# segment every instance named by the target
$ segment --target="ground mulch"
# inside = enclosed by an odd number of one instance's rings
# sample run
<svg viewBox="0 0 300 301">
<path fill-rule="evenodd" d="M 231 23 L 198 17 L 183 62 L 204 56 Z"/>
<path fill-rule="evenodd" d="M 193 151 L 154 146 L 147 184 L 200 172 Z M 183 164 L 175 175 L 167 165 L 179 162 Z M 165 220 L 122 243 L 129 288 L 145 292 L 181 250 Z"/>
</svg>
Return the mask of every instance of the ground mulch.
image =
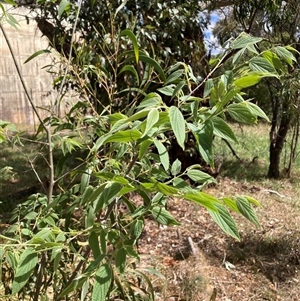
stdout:
<svg viewBox="0 0 300 301">
<path fill-rule="evenodd" d="M 157 300 L 174 301 L 214 300 L 227 301 L 265 300 L 280 301 L 287 301 L 300 300 L 300 239 L 299 234 L 300 212 L 295 197 L 292 185 L 285 183 L 278 190 L 270 189 L 267 183 L 259 184 L 237 182 L 227 178 L 220 178 L 218 186 L 209 188 L 205 191 L 218 196 L 242 194 L 255 197 L 261 201 L 262 207 L 256 209 L 262 228 L 257 228 L 240 216 L 234 215 L 240 230 L 241 242 L 236 240 L 224 234 L 212 220 L 206 210 L 197 205 L 184 200 L 170 199 L 168 203 L 168 209 L 171 213 L 181 224 L 180 226 L 158 226 L 154 220 L 148 219 L 139 243 L 139 250 L 141 257 L 140 266 L 153 266 L 164 275 L 165 279 L 153 277 L 152 281 L 156 292 Z"/>
</svg>

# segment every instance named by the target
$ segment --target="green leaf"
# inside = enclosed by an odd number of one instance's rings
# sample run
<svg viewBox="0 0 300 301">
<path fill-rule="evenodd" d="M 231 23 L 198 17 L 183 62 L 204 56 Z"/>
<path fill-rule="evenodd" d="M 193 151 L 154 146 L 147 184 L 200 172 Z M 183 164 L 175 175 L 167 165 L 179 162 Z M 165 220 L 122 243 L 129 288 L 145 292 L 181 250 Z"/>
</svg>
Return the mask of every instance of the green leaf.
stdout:
<svg viewBox="0 0 300 301">
<path fill-rule="evenodd" d="M 168 171 L 169 169 L 169 156 L 168 152 L 166 148 L 161 141 L 155 138 L 153 141 L 158 151 L 158 152 L 160 159 L 161 162 L 165 170 Z"/>
<path fill-rule="evenodd" d="M 17 6 L 16 5 L 15 1 L 11 0 L 4 0 L 4 2 L 13 6 Z"/>
<path fill-rule="evenodd" d="M 191 169 L 190 168 L 187 172 L 188 177 L 192 180 L 198 183 L 206 183 L 204 182 L 216 183 L 216 181 L 213 177 L 206 173 L 199 170 Z"/>
<path fill-rule="evenodd" d="M 139 160 L 141 160 L 144 156 L 147 151 L 148 151 L 150 146 L 153 142 L 152 140 L 148 139 L 146 141 L 145 139 L 142 143 L 138 144 L 140 145 L 139 154 Z"/>
<path fill-rule="evenodd" d="M 276 73 L 276 71 L 274 67 L 268 60 L 263 57 L 254 57 L 250 59 L 249 63 L 250 69 L 254 71 L 263 72 Z"/>
<path fill-rule="evenodd" d="M 213 131 L 215 135 L 220 137 L 230 142 L 237 143 L 239 143 L 238 142 L 234 133 L 230 127 L 222 118 L 215 116 L 212 119 L 214 129 Z"/>
<path fill-rule="evenodd" d="M 156 182 L 154 183 L 142 183 L 142 185 L 145 189 L 150 191 L 153 192 L 161 192 L 163 195 L 170 196 L 178 194 L 178 189 L 176 188 L 163 183 Z"/>
<path fill-rule="evenodd" d="M 245 103 L 245 102 L 241 103 L 235 103 L 228 106 L 227 109 L 230 116 L 235 120 L 242 123 L 252 124 L 257 122 L 257 120 L 256 116 L 252 114 L 252 113 Z"/>
<path fill-rule="evenodd" d="M 263 40 L 263 38 L 255 37 L 253 37 L 245 33 L 242 33 L 238 38 L 231 43 L 230 48 L 233 49 L 239 49 L 247 47 L 247 46 L 256 44 Z"/>
<path fill-rule="evenodd" d="M 8 251 L 6 255 L 6 259 L 10 266 L 14 271 L 17 269 L 18 261 L 18 255 L 12 252 L 13 251 Z"/>
<path fill-rule="evenodd" d="M 75 138 L 70 137 L 66 136 L 61 139 L 61 149 L 63 153 L 64 156 L 69 153 L 72 153 L 76 148 L 80 148 L 82 147 L 82 143 Z"/>
<path fill-rule="evenodd" d="M 70 2 L 67 0 L 61 0 L 61 1 L 58 8 L 58 16 L 61 17 L 61 16 L 70 6 Z"/>
<path fill-rule="evenodd" d="M 199 130 L 193 133 L 195 138 L 196 139 L 198 148 L 201 155 L 204 160 L 213 167 L 214 166 L 213 149 L 212 144 L 213 146 L 213 126 L 212 121 L 208 120 L 203 126 L 202 129 Z"/>
<path fill-rule="evenodd" d="M 211 78 L 207 80 L 204 87 L 204 91 L 203 96 L 204 98 L 208 96 L 209 95 L 211 91 L 214 86 L 214 83 L 212 79 Z"/>
<path fill-rule="evenodd" d="M 164 95 L 168 96 L 172 96 L 175 90 L 175 88 L 174 84 L 170 84 L 172 85 L 165 86 L 161 88 L 158 88 L 157 90 Z"/>
<path fill-rule="evenodd" d="M 245 48 L 250 52 L 255 53 L 257 55 L 259 55 L 259 53 L 256 48 L 256 45 L 249 45 Z"/>
<path fill-rule="evenodd" d="M 159 224 L 168 225 L 179 225 L 179 224 L 171 214 L 164 208 L 159 206 L 156 206 L 152 208 L 151 212 L 154 218 Z"/>
<path fill-rule="evenodd" d="M 83 195 L 85 191 L 89 185 L 91 174 L 92 170 L 89 168 L 87 168 L 83 173 L 81 177 L 80 190 L 81 195 Z"/>
<path fill-rule="evenodd" d="M 118 112 L 119 113 L 116 113 L 109 115 L 107 119 L 108 123 L 113 125 L 119 121 L 122 120 L 127 120 L 128 118 L 127 116 L 123 114 Z"/>
<path fill-rule="evenodd" d="M 142 119 L 148 115 L 150 110 L 152 109 L 150 108 L 146 108 L 137 112 L 131 116 L 129 117 L 127 121 L 129 121 L 129 122 L 138 120 Z"/>
<path fill-rule="evenodd" d="M 89 238 L 89 245 L 93 253 L 93 256 L 95 260 L 100 254 L 101 254 L 99 244 L 98 234 L 94 231 L 90 233 Z"/>
<path fill-rule="evenodd" d="M 95 281 L 92 292 L 92 296 L 91 300 L 94 301 L 106 300 L 109 290 L 112 279 L 112 271 L 109 265 L 107 264 L 103 264 L 97 271 L 95 277 Z"/>
<path fill-rule="evenodd" d="M 234 55 L 232 63 L 235 64 L 237 64 L 241 58 L 244 54 L 246 50 L 246 48 L 243 48 L 240 50 Z"/>
<path fill-rule="evenodd" d="M 183 191 L 184 190 L 188 190 L 188 189 L 192 190 L 191 186 L 184 180 L 180 178 L 175 177 L 172 182 L 174 187 L 179 189 Z"/>
<path fill-rule="evenodd" d="M 183 197 L 188 200 L 192 201 L 212 211 L 217 211 L 215 204 L 219 202 L 216 198 L 210 195 L 203 192 L 197 191 L 198 190 L 194 190 L 192 191 L 188 191 L 190 192 L 184 194 Z"/>
<path fill-rule="evenodd" d="M 184 81 L 180 81 L 176 86 L 173 92 L 172 97 L 175 97 L 181 90 L 182 92 L 182 88 L 186 85 L 186 82 Z M 180 94 L 179 95 L 180 97 Z"/>
<path fill-rule="evenodd" d="M 294 60 L 296 63 L 296 59 L 293 54 L 284 47 L 280 46 L 276 46 L 274 50 L 277 55 L 284 60 L 291 66 L 292 66 Z"/>
<path fill-rule="evenodd" d="M 262 56 L 270 62 L 277 70 L 281 70 L 281 71 L 283 70 L 283 66 L 282 63 L 277 55 L 273 52 L 269 50 L 268 50 L 264 52 L 263 51 Z"/>
<path fill-rule="evenodd" d="M 134 130 L 129 130 L 121 131 L 117 133 L 115 133 L 107 137 L 104 141 L 105 143 L 116 142 L 124 142 L 122 143 L 128 142 L 132 142 L 138 140 L 142 136 L 141 132 L 136 129 L 132 129 Z"/>
<path fill-rule="evenodd" d="M 157 191 L 163 193 L 163 194 L 168 196 L 175 195 L 178 193 L 178 189 L 175 188 L 166 184 L 162 183 L 157 183 L 155 187 L 157 188 Z"/>
<path fill-rule="evenodd" d="M 103 192 L 104 189 L 106 184 L 105 183 L 101 185 L 100 186 L 95 188 L 95 189 L 89 198 L 87 202 L 87 203 L 91 204 L 100 197 L 102 192 Z"/>
<path fill-rule="evenodd" d="M 141 138 L 145 137 L 152 128 L 157 122 L 159 119 L 159 111 L 155 108 L 153 108 L 149 113 L 147 117 L 146 123 L 146 127 L 144 132 Z"/>
<path fill-rule="evenodd" d="M 250 87 L 257 84 L 262 78 L 262 76 L 258 74 L 250 74 L 252 75 L 247 75 L 241 78 L 237 79 L 233 82 L 236 87 L 241 88 L 245 88 Z"/>
<path fill-rule="evenodd" d="M 91 197 L 94 191 L 94 187 L 92 186 L 87 186 L 82 195 L 80 204 L 83 205 L 83 204 L 87 204 L 87 203 Z"/>
<path fill-rule="evenodd" d="M 166 78 L 164 72 L 162 68 L 157 61 L 156 61 L 148 56 L 144 55 L 140 55 L 139 59 L 144 62 L 148 64 L 156 70 L 160 76 L 163 82 L 167 81 L 166 80 Z"/>
<path fill-rule="evenodd" d="M 140 219 L 138 221 L 137 219 L 134 225 L 134 235 L 136 239 L 137 240 L 140 236 L 142 233 L 144 226 L 144 221 Z"/>
<path fill-rule="evenodd" d="M 151 69 L 152 69 L 150 65 L 149 64 L 145 64 L 147 65 L 144 67 L 143 73 L 143 77 L 141 82 L 140 87 L 143 87 L 143 90 L 145 90 L 145 88 L 147 85 L 147 84 L 149 81 L 152 74 Z"/>
<path fill-rule="evenodd" d="M 132 73 L 135 77 L 138 87 L 139 85 L 139 78 L 138 74 L 136 70 L 133 66 L 129 65 L 127 65 L 123 67 L 119 73 L 120 74 L 124 72 L 128 72 Z"/>
<path fill-rule="evenodd" d="M 238 213 L 239 213 L 239 210 L 236 204 L 236 201 L 230 198 L 226 197 L 222 199 L 225 205 L 232 210 Z"/>
<path fill-rule="evenodd" d="M 230 70 L 226 71 L 225 72 L 221 77 L 221 80 L 224 84 L 225 88 L 226 86 L 226 90 L 228 89 L 233 82 L 234 78 L 233 72 Z"/>
<path fill-rule="evenodd" d="M 43 239 L 45 241 L 54 241 L 54 236 L 52 232 L 50 227 L 45 227 L 41 230 L 36 234 L 35 233 L 35 237 L 33 237 L 32 241 L 35 239 L 33 238 L 38 238 Z M 35 242 L 31 242 L 33 243 Z"/>
<path fill-rule="evenodd" d="M 13 282 L 12 285 L 12 295 L 14 295 L 20 291 L 24 286 L 30 277 L 32 273 L 32 272 L 36 266 L 38 261 L 38 257 L 36 252 L 31 248 L 29 248 L 24 250 L 20 257 Z"/>
<path fill-rule="evenodd" d="M 269 122 L 270 122 L 269 118 L 268 117 L 260 107 L 259 107 L 255 104 L 248 101 L 247 100 L 246 104 L 252 114 L 254 115 L 262 118 Z"/>
<path fill-rule="evenodd" d="M 168 79 L 167 77 L 165 84 L 164 82 L 164 85 L 168 85 L 168 84 L 176 82 L 182 75 L 184 72 L 184 70 L 182 69 L 178 69 L 180 70 L 177 70 L 169 75 Z"/>
<path fill-rule="evenodd" d="M 175 176 L 180 173 L 182 164 L 181 163 L 177 158 L 173 163 L 171 167 L 171 173 L 174 177 Z"/>
<path fill-rule="evenodd" d="M 180 147 L 184 150 L 185 148 L 185 143 L 184 145 L 185 139 L 185 120 L 181 112 L 177 107 L 173 106 L 171 106 L 169 110 L 169 114 L 171 126 L 177 141 Z"/>
<path fill-rule="evenodd" d="M 81 277 L 77 278 L 73 281 L 59 294 L 57 298 L 59 299 L 63 297 L 64 296 L 68 295 L 70 293 L 80 289 L 88 278 L 88 277 L 84 275 Z"/>
<path fill-rule="evenodd" d="M 260 223 L 259 222 L 256 214 L 251 203 L 244 197 L 240 196 L 239 196 L 237 197 L 236 198 L 236 202 L 237 208 L 238 208 L 240 213 L 257 226 L 260 227 Z"/>
<path fill-rule="evenodd" d="M 100 236 L 100 241 L 101 249 L 103 254 L 106 254 L 107 250 L 107 233 L 105 231 L 101 231 Z"/>
<path fill-rule="evenodd" d="M 223 205 L 216 203 L 215 206 L 217 209 L 217 213 L 216 211 L 208 210 L 212 218 L 222 230 L 226 233 L 230 235 L 238 240 L 240 240 L 240 239 L 236 224 L 228 211 Z"/>
<path fill-rule="evenodd" d="M 61 259 L 62 252 L 62 248 L 60 247 L 56 247 L 52 249 L 50 261 L 52 262 L 53 260 L 53 269 L 54 273 L 56 273 Z"/>
<path fill-rule="evenodd" d="M 124 248 L 122 248 L 118 250 L 116 257 L 116 265 L 117 269 L 121 272 L 119 273 L 124 273 L 126 264 L 126 252 Z"/>
<path fill-rule="evenodd" d="M 140 58 L 139 56 L 139 52 L 138 43 L 136 37 L 133 32 L 127 29 L 124 29 L 120 34 L 120 36 L 127 36 L 131 41 L 133 45 L 135 57 L 136 63 L 138 63 Z M 119 8 L 125 3 L 124 5 L 125 5 L 127 1 L 124 1 Z M 117 10 L 116 13 L 114 14 L 117 14 Z"/>
<path fill-rule="evenodd" d="M 105 186 L 105 187 L 97 203 L 95 210 L 96 212 L 103 208 L 103 207 L 108 205 L 116 198 L 120 191 L 122 187 L 122 185 L 118 183 L 112 182 L 108 182 Z"/>
<path fill-rule="evenodd" d="M 252 204 L 256 205 L 257 206 L 261 206 L 260 202 L 253 198 L 249 196 L 243 196 L 243 198 L 245 198 Z"/>
<path fill-rule="evenodd" d="M 21 231 L 22 234 L 27 236 L 31 236 L 32 235 L 32 231 L 26 228 L 23 228 Z"/>
<path fill-rule="evenodd" d="M 47 49 L 43 49 L 45 50 L 40 50 L 31 55 L 24 63 L 25 64 L 32 60 L 34 58 L 42 54 L 49 53 L 51 53 L 51 51 Z"/>
<path fill-rule="evenodd" d="M 10 25 L 16 29 L 18 29 L 17 25 L 20 25 L 13 15 L 9 13 L 6 12 L 6 22 Z"/>
<path fill-rule="evenodd" d="M 158 93 L 152 92 L 146 96 L 137 108 L 137 109 L 146 108 L 151 107 L 149 108 L 155 107 L 161 104 L 162 102 L 161 96 Z"/>
<path fill-rule="evenodd" d="M 81 293 L 81 297 L 80 301 L 85 301 L 86 299 L 86 297 L 89 291 L 90 282 L 88 278 L 84 283 L 82 287 Z"/>
<path fill-rule="evenodd" d="M 31 220 L 36 218 L 39 214 L 36 212 L 32 211 L 27 214 L 26 215 L 24 218 L 26 220 Z"/>
</svg>

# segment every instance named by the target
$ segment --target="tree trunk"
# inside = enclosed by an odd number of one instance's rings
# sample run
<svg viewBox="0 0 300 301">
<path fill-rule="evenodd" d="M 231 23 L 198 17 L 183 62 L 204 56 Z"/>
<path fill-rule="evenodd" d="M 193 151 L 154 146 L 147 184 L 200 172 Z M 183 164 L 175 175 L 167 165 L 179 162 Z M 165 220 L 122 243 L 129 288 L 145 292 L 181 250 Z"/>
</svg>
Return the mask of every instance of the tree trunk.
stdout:
<svg viewBox="0 0 300 301">
<path fill-rule="evenodd" d="M 276 127 L 273 127 L 273 123 L 272 125 L 270 133 L 270 161 L 268 173 L 268 177 L 278 179 L 280 176 L 280 157 L 288 131 L 290 124 L 290 118 L 289 114 L 284 114 L 286 115 L 283 115 L 278 129 L 276 132 Z"/>
</svg>

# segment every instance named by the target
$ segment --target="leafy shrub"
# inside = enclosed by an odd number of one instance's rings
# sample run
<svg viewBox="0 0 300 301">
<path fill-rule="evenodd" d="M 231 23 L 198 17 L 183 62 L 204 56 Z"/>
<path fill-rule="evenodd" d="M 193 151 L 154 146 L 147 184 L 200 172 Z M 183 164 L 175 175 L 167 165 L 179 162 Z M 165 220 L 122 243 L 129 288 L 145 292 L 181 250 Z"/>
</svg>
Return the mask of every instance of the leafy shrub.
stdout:
<svg viewBox="0 0 300 301">
<path fill-rule="evenodd" d="M 213 137 L 218 136 L 230 142 L 237 142 L 234 132 L 226 122 L 226 114 L 238 122 L 256 123 L 259 118 L 268 119 L 262 110 L 244 97 L 243 89 L 255 85 L 263 77 L 280 77 L 274 57 L 257 53 L 256 44 L 262 40 L 244 34 L 232 43 L 228 52 L 235 52 L 233 68 L 220 76 L 199 81 L 190 66 L 179 62 L 164 71 L 157 61 L 139 48 L 135 35 L 129 29 L 121 32 L 115 43 L 131 43 L 133 47 L 128 51 L 116 53 L 118 64 L 112 64 L 113 72 L 109 72 L 103 67 L 73 63 L 72 72 L 82 86 L 82 99 L 75 104 L 65 116 L 61 117 L 52 114 L 42 122 L 37 135 L 47 137 L 50 173 L 48 194 L 35 194 L 13 211 L 12 218 L 13 224 L 1 239 L 0 256 L 5 294 L 33 300 L 113 300 L 117 298 L 124 300 L 154 300 L 155 296 L 148 273 L 155 273 L 152 269 L 140 269 L 137 264 L 139 258 L 137 243 L 144 227 L 145 219 L 151 216 L 160 224 L 173 225 L 179 224 L 168 211 L 166 205 L 169 197 L 183 198 L 206 208 L 215 222 L 228 234 L 239 240 L 238 230 L 229 210 L 242 214 L 255 225 L 260 226 L 252 205 L 260 205 L 257 201 L 248 196 L 225 197 L 220 199 L 202 192 L 202 188 L 209 183 L 214 183 L 215 179 L 201 170 L 201 166 L 196 164 L 183 171 L 179 159 L 170 162 L 169 149 L 174 138 L 184 152 L 189 133 L 194 137 L 197 150 L 208 164 L 214 166 Z M 89 101 L 88 93 L 92 92 L 88 84 L 83 81 L 85 72 L 92 72 L 98 79 L 98 86 L 106 90 L 111 102 L 100 111 L 95 109 L 98 104 Z M 131 84 L 121 91 L 114 90 L 116 75 L 121 76 Z M 239 65 L 239 58 L 246 50 L 253 56 L 249 61 Z M 212 71 L 217 70 L 224 60 L 226 56 L 212 60 Z M 114 111 L 114 103 L 125 99 L 127 104 L 118 111 Z M 203 98 L 193 96 L 194 90 L 204 86 Z M 61 150 L 61 156 L 57 162 L 53 162 L 53 153 L 56 149 Z M 287 49 L 279 59 L 289 60 L 292 55 Z M 71 169 L 64 163 L 72 156 L 75 165 Z M 132 199 L 132 195 L 140 195 L 142 202 L 138 203 Z M 157 90 L 148 91 L 150 84 L 157 84 Z M 81 150 L 79 158 L 73 156 L 74 150 Z M 164 100 L 165 96 L 172 100 L 172 105 L 168 105 Z M 142 66 L 144 71 L 141 78 L 137 69 Z M 202 107 L 202 102 L 209 100 L 209 107 Z M 196 182 L 194 186 L 189 185 L 186 178 Z M 275 55 L 276 48 L 267 52 Z"/>
</svg>

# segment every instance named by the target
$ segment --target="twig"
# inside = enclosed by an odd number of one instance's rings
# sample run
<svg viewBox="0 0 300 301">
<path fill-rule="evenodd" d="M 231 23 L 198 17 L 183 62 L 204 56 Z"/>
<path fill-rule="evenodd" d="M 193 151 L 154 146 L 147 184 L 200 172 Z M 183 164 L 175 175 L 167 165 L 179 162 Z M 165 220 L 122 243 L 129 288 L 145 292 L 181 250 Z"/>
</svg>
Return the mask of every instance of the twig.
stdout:
<svg viewBox="0 0 300 301">
<path fill-rule="evenodd" d="M 41 256 L 41 262 L 40 264 L 38 273 L 36 283 L 36 288 L 35 293 L 33 299 L 33 301 L 38 301 L 40 296 L 41 286 L 42 288 L 42 282 L 45 266 L 46 262 L 45 253 L 43 252 Z"/>
<path fill-rule="evenodd" d="M 109 204 L 107 211 L 103 219 L 104 220 L 106 220 L 108 218 L 112 211 L 115 205 L 119 200 L 122 197 L 120 196 L 118 197 Z M 138 154 L 136 154 L 130 163 L 125 173 L 125 177 L 129 174 L 135 163 L 138 158 Z"/>
<path fill-rule="evenodd" d="M 85 258 L 85 261 L 88 257 L 90 253 L 91 249 L 88 245 L 87 248 L 83 255 L 82 256 L 84 259 L 83 259 L 79 262 L 77 266 L 70 277 L 65 285 L 65 288 L 67 288 L 75 278 L 77 275 L 77 274 L 85 262 L 84 260 Z M 61 300 L 64 297 L 59 297 L 61 298 L 57 298 L 57 301 Z M 59 294 L 60 295 L 63 291 L 64 289 L 62 288 Z"/>
<path fill-rule="evenodd" d="M 217 296 L 217 290 L 214 286 L 212 294 L 209 300 L 210 301 L 215 301 Z"/>
<path fill-rule="evenodd" d="M 198 250 L 193 241 L 191 237 L 188 237 L 188 241 L 193 255 L 196 256 L 198 254 Z"/>
<path fill-rule="evenodd" d="M 47 189 L 44 184 L 35 168 L 33 163 L 31 159 L 30 161 L 30 159 L 27 155 L 27 158 L 31 166 L 31 168 L 37 178 L 45 192 L 47 192 Z"/>
<path fill-rule="evenodd" d="M 234 157 L 240 161 L 241 163 L 242 161 L 238 155 L 237 155 L 235 151 L 231 145 L 226 139 L 222 139 L 231 151 Z"/>
<path fill-rule="evenodd" d="M 277 195 L 278 196 L 283 198 L 287 198 L 291 199 L 292 198 L 281 194 L 274 190 L 267 189 L 263 189 L 265 190 L 262 190 L 262 192 L 266 192 Z"/>
<path fill-rule="evenodd" d="M 211 70 L 203 81 L 201 81 L 201 83 L 194 88 L 189 94 L 189 96 L 192 96 L 202 85 L 206 83 L 209 78 L 211 78 L 212 74 L 219 68 L 225 59 L 226 58 L 227 60 L 227 56 L 223 56 L 225 57 L 222 57 L 215 67 Z"/>
<path fill-rule="evenodd" d="M 66 78 L 68 74 L 69 70 L 69 67 L 71 63 L 72 53 L 72 45 L 74 41 L 75 37 L 75 34 L 80 12 L 82 3 L 83 0 L 79 0 L 78 5 L 76 16 L 74 21 L 74 25 L 72 29 L 72 33 L 70 47 L 69 51 L 68 58 L 67 66 L 66 66 L 63 78 L 61 82 L 60 88 L 56 100 L 54 104 L 53 111 L 55 110 L 59 100 L 62 94 L 62 91 L 65 84 Z"/>
<path fill-rule="evenodd" d="M 54 163 L 53 156 L 52 138 L 51 127 L 52 119 L 55 113 L 55 111 L 58 105 L 59 100 L 62 94 L 62 91 L 64 86 L 71 62 L 72 52 L 72 45 L 74 40 L 76 28 L 78 20 L 79 14 L 81 8 L 82 0 L 80 0 L 78 4 L 78 8 L 73 27 L 72 34 L 71 43 L 69 52 L 68 63 L 65 69 L 63 80 L 62 80 L 59 92 L 56 99 L 53 107 L 52 108 L 51 114 L 49 119 L 49 123 L 46 129 L 48 145 L 49 159 L 49 178 L 48 199 L 48 204 L 51 202 L 53 195 L 54 186 L 56 182 L 55 179 Z"/>
</svg>

